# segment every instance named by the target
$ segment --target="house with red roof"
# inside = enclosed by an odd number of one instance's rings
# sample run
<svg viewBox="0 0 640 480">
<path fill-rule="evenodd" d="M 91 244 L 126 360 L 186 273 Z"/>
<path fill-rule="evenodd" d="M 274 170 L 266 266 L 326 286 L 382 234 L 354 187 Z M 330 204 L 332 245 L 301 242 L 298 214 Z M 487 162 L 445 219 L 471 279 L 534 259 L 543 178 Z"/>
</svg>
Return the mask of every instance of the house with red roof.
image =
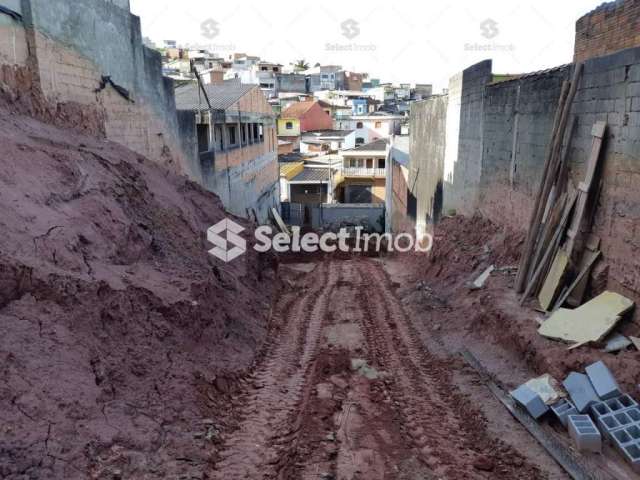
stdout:
<svg viewBox="0 0 640 480">
<path fill-rule="evenodd" d="M 305 101 L 292 104 L 280 113 L 277 123 L 277 127 L 278 137 L 282 140 L 293 141 L 296 145 L 296 149 L 299 145 L 300 134 L 311 131 L 326 130 L 331 130 L 333 122 L 331 117 L 325 110 L 318 101 Z"/>
</svg>

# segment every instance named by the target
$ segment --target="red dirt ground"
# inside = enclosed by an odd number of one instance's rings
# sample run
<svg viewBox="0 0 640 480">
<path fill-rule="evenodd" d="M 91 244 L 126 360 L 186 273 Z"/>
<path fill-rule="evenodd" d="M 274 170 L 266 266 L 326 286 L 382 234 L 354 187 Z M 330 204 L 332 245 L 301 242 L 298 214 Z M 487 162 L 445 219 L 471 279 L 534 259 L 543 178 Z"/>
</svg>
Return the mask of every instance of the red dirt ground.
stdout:
<svg viewBox="0 0 640 480">
<path fill-rule="evenodd" d="M 212 421 L 231 379 L 250 366 L 266 337 L 269 309 L 277 286 L 271 260 L 253 253 L 226 267 L 207 254 L 206 229 L 226 215 L 215 195 L 124 148 L 96 137 L 101 129 L 90 110 L 69 106 L 50 107 L 41 103 L 37 94 L 27 89 L 20 94 L 0 97 L 0 356 L 0 477 L 9 479 L 162 478 L 201 478 L 209 469 L 217 428 Z"/>
</svg>

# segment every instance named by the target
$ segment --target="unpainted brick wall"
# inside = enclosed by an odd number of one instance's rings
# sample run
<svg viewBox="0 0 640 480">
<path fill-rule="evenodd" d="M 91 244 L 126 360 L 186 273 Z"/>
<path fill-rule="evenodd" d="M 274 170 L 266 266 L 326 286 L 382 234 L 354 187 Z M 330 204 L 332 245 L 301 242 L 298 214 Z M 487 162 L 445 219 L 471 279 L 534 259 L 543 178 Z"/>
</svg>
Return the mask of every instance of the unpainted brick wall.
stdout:
<svg viewBox="0 0 640 480">
<path fill-rule="evenodd" d="M 640 46 L 640 0 L 620 0 L 606 3 L 579 19 L 576 24 L 575 47 L 574 58 L 576 62 L 604 55 L 628 48 Z"/>
</svg>

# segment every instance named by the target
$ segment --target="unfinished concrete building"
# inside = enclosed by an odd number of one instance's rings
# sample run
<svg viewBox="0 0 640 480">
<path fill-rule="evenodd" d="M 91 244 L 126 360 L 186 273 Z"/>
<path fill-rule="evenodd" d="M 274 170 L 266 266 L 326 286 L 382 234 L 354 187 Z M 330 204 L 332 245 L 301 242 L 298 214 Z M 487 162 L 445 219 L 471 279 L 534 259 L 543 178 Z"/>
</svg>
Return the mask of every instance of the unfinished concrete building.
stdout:
<svg viewBox="0 0 640 480">
<path fill-rule="evenodd" d="M 278 205 L 278 187 L 277 142 L 273 112 L 259 85 L 244 85 L 235 79 L 199 86 L 196 82 L 176 88 L 176 105 L 180 112 L 192 112 L 196 129 L 192 134 L 197 146 L 204 185 L 219 196 L 229 211 L 262 222 L 268 218 L 269 209 Z"/>
</svg>

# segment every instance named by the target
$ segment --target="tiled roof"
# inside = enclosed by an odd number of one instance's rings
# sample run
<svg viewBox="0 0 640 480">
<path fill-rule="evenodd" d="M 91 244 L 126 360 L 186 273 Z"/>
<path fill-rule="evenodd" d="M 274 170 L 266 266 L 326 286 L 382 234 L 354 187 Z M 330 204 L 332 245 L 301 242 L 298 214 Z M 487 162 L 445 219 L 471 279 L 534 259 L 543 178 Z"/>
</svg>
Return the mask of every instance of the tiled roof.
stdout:
<svg viewBox="0 0 640 480">
<path fill-rule="evenodd" d="M 330 177 L 330 169 L 326 168 L 305 168 L 304 170 L 292 179 L 289 181 L 296 182 L 308 182 L 329 181 Z"/>
<path fill-rule="evenodd" d="M 287 108 L 281 112 L 281 118 L 300 118 L 309 111 L 309 110 L 317 101 L 305 101 L 303 102 L 297 102 L 292 104 Z"/>
<path fill-rule="evenodd" d="M 369 151 L 385 151 L 387 147 L 388 141 L 385 139 L 379 139 L 374 141 L 367 144 L 361 145 L 351 149 L 345 150 L 346 152 Z"/>
<path fill-rule="evenodd" d="M 208 84 L 203 86 L 208 95 L 211 106 L 214 110 L 226 110 L 257 85 L 251 85 L 243 84 L 236 80 L 227 80 L 222 83 Z M 176 106 L 178 110 L 208 110 L 208 104 L 197 83 L 193 82 L 176 88 L 175 92 Z"/>
</svg>

